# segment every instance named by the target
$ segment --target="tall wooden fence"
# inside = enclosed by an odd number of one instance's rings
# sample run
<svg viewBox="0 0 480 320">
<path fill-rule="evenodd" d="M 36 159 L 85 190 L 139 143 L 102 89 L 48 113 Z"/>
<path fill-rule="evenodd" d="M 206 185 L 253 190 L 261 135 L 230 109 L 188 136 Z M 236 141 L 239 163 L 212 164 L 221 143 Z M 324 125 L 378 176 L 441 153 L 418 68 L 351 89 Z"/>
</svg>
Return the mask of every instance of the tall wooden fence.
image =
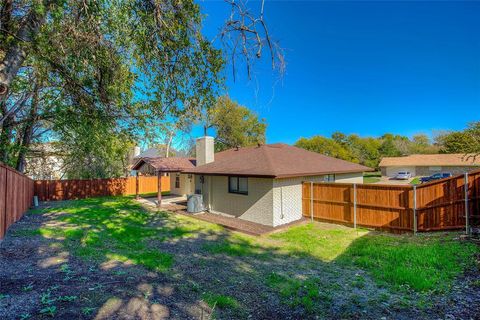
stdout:
<svg viewBox="0 0 480 320">
<path fill-rule="evenodd" d="M 480 170 L 468 174 L 468 183 L 463 175 L 457 176 L 416 186 L 383 185 L 371 184 L 315 183 L 303 182 L 303 216 L 318 220 L 370 227 L 389 230 L 394 232 L 411 231 L 425 231 L 465 229 L 467 224 L 474 226 L 480 226 Z"/>
<path fill-rule="evenodd" d="M 68 200 L 102 196 L 125 195 L 132 195 L 136 194 L 136 177 L 129 177 L 127 178 L 95 179 L 75 180 L 39 180 L 35 181 L 35 195 L 42 201 L 49 201 Z M 139 193 L 141 194 L 158 192 L 158 178 L 155 176 L 139 176 Z M 166 176 L 161 177 L 162 192 L 170 191 L 170 177 Z"/>
<path fill-rule="evenodd" d="M 0 163 L 0 239 L 2 239 L 10 225 L 19 220 L 32 204 L 34 188 L 33 180 L 11 168 Z"/>
</svg>

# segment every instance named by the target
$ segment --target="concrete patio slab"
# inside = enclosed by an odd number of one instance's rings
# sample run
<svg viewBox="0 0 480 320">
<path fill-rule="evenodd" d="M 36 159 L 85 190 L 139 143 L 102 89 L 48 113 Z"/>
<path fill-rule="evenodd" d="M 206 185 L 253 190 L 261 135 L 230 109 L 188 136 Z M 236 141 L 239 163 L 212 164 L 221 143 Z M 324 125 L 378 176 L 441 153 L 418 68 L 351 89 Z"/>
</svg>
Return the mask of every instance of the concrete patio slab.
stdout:
<svg viewBox="0 0 480 320">
<path fill-rule="evenodd" d="M 303 218 L 300 220 L 277 227 L 272 227 L 248 221 L 231 216 L 215 214 L 204 212 L 194 214 L 186 212 L 186 197 L 174 195 L 162 197 L 162 209 L 168 211 L 178 214 L 181 214 L 196 219 L 220 225 L 230 230 L 256 236 L 259 236 L 268 234 L 283 230 L 292 226 L 302 224 L 307 222 L 310 220 Z M 157 201 L 156 203 L 156 198 L 141 198 L 137 200 L 142 204 L 152 209 L 156 209 Z"/>
</svg>

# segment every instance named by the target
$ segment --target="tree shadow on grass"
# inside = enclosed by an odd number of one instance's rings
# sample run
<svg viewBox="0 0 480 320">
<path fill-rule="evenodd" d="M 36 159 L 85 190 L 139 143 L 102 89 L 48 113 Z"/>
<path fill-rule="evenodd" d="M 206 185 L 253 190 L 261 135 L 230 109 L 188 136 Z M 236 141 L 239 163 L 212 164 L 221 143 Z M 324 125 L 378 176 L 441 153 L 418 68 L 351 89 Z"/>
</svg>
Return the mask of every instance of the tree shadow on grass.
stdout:
<svg viewBox="0 0 480 320">
<path fill-rule="evenodd" d="M 250 316 L 257 319 L 290 318 L 355 318 L 359 317 L 378 318 L 392 315 L 392 305 L 397 318 L 413 316 L 409 306 L 398 304 L 405 297 L 377 285 L 367 273 L 347 261 L 367 245 L 368 237 L 355 238 L 343 253 L 330 260 L 308 246 L 300 245 L 287 248 L 278 245 L 279 238 L 262 239 L 236 234 L 215 225 L 178 215 L 147 211 L 129 197 L 88 199 L 58 204 L 29 215 L 12 228 L 1 247 L 0 256 L 2 288 L 0 294 L 9 295 L 0 299 L 0 317 L 7 319 L 29 314 L 33 318 L 43 317 L 100 319 L 123 318 L 154 319 L 159 318 L 209 318 L 214 312 L 218 318 L 246 318 Z"/>
</svg>

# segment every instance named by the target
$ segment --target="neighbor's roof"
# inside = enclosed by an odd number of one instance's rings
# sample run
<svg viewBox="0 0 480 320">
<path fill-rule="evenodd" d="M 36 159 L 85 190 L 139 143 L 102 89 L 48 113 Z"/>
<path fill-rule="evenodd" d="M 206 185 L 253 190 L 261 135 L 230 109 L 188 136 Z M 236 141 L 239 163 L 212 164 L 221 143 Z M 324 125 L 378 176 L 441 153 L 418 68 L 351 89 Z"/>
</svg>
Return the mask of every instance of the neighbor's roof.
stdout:
<svg viewBox="0 0 480 320">
<path fill-rule="evenodd" d="M 230 149 L 222 152 L 216 153 L 214 157 L 214 162 L 203 165 L 190 170 L 186 170 L 187 173 L 214 175 L 230 175 L 253 176 L 279 178 L 308 176 L 337 173 L 344 173 L 370 171 L 373 169 L 361 165 L 323 155 L 285 144 L 274 144 Z"/>
<path fill-rule="evenodd" d="M 177 172 L 186 170 L 191 169 L 195 167 L 196 160 L 192 158 L 176 157 L 162 158 L 158 157 L 156 158 L 144 158 L 139 160 L 132 168 L 132 170 L 139 170 L 145 163 L 150 165 L 154 168 L 159 171 L 166 172 Z"/>
<path fill-rule="evenodd" d="M 145 150 L 135 157 L 136 159 L 147 158 L 151 158 L 164 157 L 165 155 L 165 148 L 150 148 L 146 150 Z"/>
<path fill-rule="evenodd" d="M 473 155 L 457 154 L 417 154 L 413 155 L 399 157 L 384 157 L 378 165 L 382 167 L 393 166 L 480 166 L 480 157 L 473 157 Z"/>
</svg>

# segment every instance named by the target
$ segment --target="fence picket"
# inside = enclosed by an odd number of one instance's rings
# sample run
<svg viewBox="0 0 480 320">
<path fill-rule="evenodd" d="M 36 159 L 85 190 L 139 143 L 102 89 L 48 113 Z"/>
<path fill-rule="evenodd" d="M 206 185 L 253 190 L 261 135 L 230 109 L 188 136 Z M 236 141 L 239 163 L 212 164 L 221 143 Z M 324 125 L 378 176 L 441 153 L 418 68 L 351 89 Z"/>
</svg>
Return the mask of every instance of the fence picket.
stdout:
<svg viewBox="0 0 480 320">
<path fill-rule="evenodd" d="M 363 226 L 389 230 L 394 232 L 403 231 L 411 231 L 415 232 L 443 230 L 465 230 L 467 223 L 478 226 L 480 222 L 479 210 L 480 206 L 480 170 L 469 172 L 468 179 L 461 175 L 416 186 L 380 185 L 332 183 L 312 183 L 308 182 L 309 188 L 304 188 L 303 199 L 313 202 L 313 209 L 305 208 L 306 201 L 302 201 L 304 205 L 303 213 L 305 217 L 313 217 L 318 220 L 343 223 L 355 226 Z M 476 220 L 466 221 L 466 216 L 473 217 L 469 210 L 475 213 Z M 352 189 L 355 195 L 353 200 L 351 196 Z M 472 184 L 471 189 L 464 184 Z M 355 213 L 351 214 L 352 205 Z M 304 192 L 308 190 L 309 194 Z"/>
<path fill-rule="evenodd" d="M 33 182 L 31 179 L 17 171 L 7 166 L 0 163 L 0 239 L 2 239 L 10 225 L 21 219 L 26 210 L 31 206 L 33 198 Z"/>
<path fill-rule="evenodd" d="M 34 194 L 38 196 L 39 201 L 69 200 L 101 196 L 124 195 L 134 195 L 136 190 L 136 177 L 129 177 L 127 178 L 95 179 L 91 180 L 35 180 Z M 152 193 L 157 192 L 157 177 L 153 176 L 139 176 L 139 189 L 140 193 Z M 170 191 L 170 178 L 167 176 L 162 176 L 162 191 Z"/>
</svg>

